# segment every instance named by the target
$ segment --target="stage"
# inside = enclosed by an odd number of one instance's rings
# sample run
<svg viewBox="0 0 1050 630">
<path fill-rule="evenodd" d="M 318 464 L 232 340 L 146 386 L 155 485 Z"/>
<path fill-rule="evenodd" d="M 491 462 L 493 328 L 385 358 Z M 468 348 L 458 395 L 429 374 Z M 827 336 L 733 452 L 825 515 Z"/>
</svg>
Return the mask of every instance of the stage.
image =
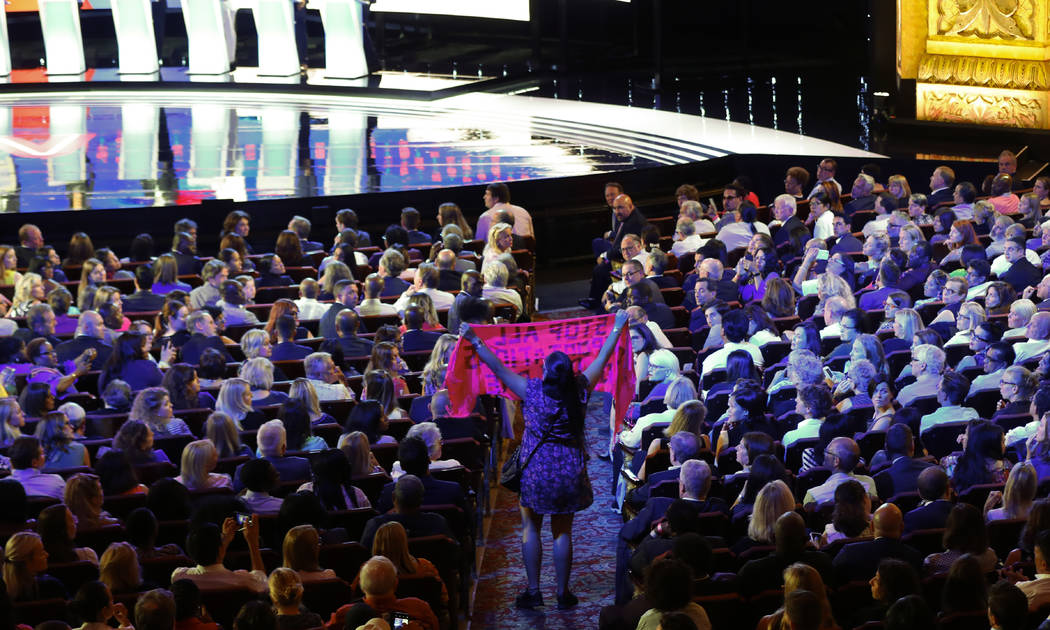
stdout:
<svg viewBox="0 0 1050 630">
<path fill-rule="evenodd" d="M 16 73 L 0 91 L 0 199 L 5 213 L 185 205 L 226 198 L 235 202 L 403 191 L 617 172 L 697 162 L 740 153 L 811 156 L 876 157 L 874 153 L 789 132 L 712 118 L 643 108 L 532 96 L 535 85 L 493 77 L 448 76 L 387 72 L 356 80 L 326 80 L 323 69 L 311 70 L 304 79 L 260 77 L 254 68 L 241 68 L 220 77 L 194 77 L 181 69 L 164 69 L 160 77 L 129 77 L 108 69 L 60 79 L 33 72 Z"/>
</svg>

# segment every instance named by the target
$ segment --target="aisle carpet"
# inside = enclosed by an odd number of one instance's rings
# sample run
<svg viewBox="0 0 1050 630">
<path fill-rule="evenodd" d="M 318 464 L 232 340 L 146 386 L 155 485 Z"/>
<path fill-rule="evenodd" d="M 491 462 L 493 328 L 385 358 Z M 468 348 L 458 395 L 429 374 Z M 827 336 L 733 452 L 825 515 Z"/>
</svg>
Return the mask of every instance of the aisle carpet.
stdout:
<svg viewBox="0 0 1050 630">
<path fill-rule="evenodd" d="M 614 541 L 622 521 L 620 516 L 611 510 L 610 470 L 611 464 L 594 456 L 609 442 L 608 411 L 604 410 L 605 401 L 600 394 L 594 396 L 588 410 L 586 437 L 591 458 L 588 470 L 596 499 L 591 507 L 576 515 L 573 532 L 574 558 L 570 587 L 580 599 L 580 604 L 572 610 L 562 611 L 556 608 L 556 591 L 549 520 L 545 520 L 543 533 L 544 553 L 541 574 L 541 588 L 546 605 L 534 611 L 514 609 L 514 598 L 526 588 L 525 573 L 520 554 L 521 523 L 517 495 L 500 488 L 493 502 L 493 517 L 476 592 L 474 612 L 471 622 L 471 630 L 494 629 L 595 628 L 600 608 L 613 602 L 613 577 L 615 562 Z"/>
</svg>

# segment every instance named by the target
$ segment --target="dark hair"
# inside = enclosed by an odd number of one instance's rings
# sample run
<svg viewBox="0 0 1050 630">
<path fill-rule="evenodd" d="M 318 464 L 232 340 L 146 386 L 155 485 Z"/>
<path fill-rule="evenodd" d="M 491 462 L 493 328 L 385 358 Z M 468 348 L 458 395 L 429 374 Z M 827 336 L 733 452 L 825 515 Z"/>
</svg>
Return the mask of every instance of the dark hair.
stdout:
<svg viewBox="0 0 1050 630">
<path fill-rule="evenodd" d="M 8 451 L 8 457 L 14 469 L 28 469 L 32 467 L 33 461 L 37 458 L 41 445 L 39 440 L 32 436 L 27 436 L 23 435 L 15 439 Z"/>
<path fill-rule="evenodd" d="M 957 492 L 963 492 L 971 486 L 988 482 L 989 478 L 987 467 L 987 460 L 1002 460 L 1004 456 L 1002 442 L 1004 433 L 1001 427 L 988 421 L 978 420 L 970 423 L 967 429 L 967 445 L 962 455 L 958 458 L 952 478 L 953 484 Z"/>
<path fill-rule="evenodd" d="M 726 361 L 726 382 L 731 384 L 743 379 L 755 381 L 759 380 L 760 376 L 754 363 L 754 359 L 748 351 L 744 350 L 735 350 L 728 354 Z"/>
<path fill-rule="evenodd" d="M 1028 614 L 1028 601 L 1024 592 L 1019 587 L 1004 580 L 1002 580 L 991 586 L 988 593 L 988 604 L 989 612 L 994 616 L 997 623 L 997 627 L 1003 630 L 1023 630 Z"/>
<path fill-rule="evenodd" d="M 753 505 L 760 490 L 768 483 L 775 480 L 783 480 L 787 474 L 783 463 L 772 454 L 763 454 L 755 458 L 751 463 L 750 471 L 741 496 L 740 503 L 747 505 Z"/>
<path fill-rule="evenodd" d="M 75 615 L 84 623 L 91 623 L 101 621 L 100 615 L 112 602 L 110 594 L 105 584 L 97 580 L 91 580 L 81 585 L 71 603 L 71 608 Z"/>
<path fill-rule="evenodd" d="M 289 446 L 289 450 L 300 450 L 304 447 L 306 440 L 312 436 L 310 412 L 300 400 L 290 398 L 283 403 L 280 410 L 279 416 L 283 423 L 286 431 L 286 442 Z"/>
<path fill-rule="evenodd" d="M 949 405 L 960 405 L 966 399 L 970 385 L 970 381 L 960 374 L 954 371 L 948 370 L 941 376 L 941 388 L 946 400 Z"/>
<path fill-rule="evenodd" d="M 108 451 L 99 457 L 95 463 L 94 470 L 98 476 L 104 495 L 119 495 L 134 489 L 139 483 L 137 475 L 128 458 L 123 451 L 114 449 Z"/>
<path fill-rule="evenodd" d="M 836 530 L 850 538 L 858 536 L 869 527 L 868 512 L 865 500 L 868 493 L 861 483 L 852 478 L 838 485 L 834 493 L 834 506 L 832 521 Z"/>
<path fill-rule="evenodd" d="M 421 478 L 427 476 L 429 472 L 429 465 L 430 461 L 428 448 L 424 440 L 418 437 L 407 437 L 400 442 L 398 449 L 398 458 L 402 468 L 406 473 L 415 475 Z"/>
<path fill-rule="evenodd" d="M 586 399 L 588 388 L 584 377 L 576 371 L 569 356 L 561 351 L 556 351 L 549 354 L 544 361 L 544 365 L 542 385 L 543 393 L 557 402 L 559 407 L 564 408 L 573 435 L 580 436 L 583 432 L 586 408 Z M 642 327 L 647 331 L 648 327 Z"/>
<path fill-rule="evenodd" d="M 145 337 L 138 333 L 129 331 L 121 334 L 117 340 L 116 346 L 110 354 L 103 367 L 99 380 L 102 386 L 111 379 L 120 378 L 123 370 L 127 366 L 134 360 L 144 359 L 147 351 L 144 347 Z"/>
<path fill-rule="evenodd" d="M 196 372 L 193 366 L 185 363 L 176 363 L 169 368 L 162 379 L 162 385 L 168 392 L 173 408 L 177 410 L 190 409 L 196 409 L 199 404 L 197 399 L 189 400 L 187 387 L 196 377 Z"/>
<path fill-rule="evenodd" d="M 233 630 L 277 630 L 277 618 L 272 606 L 259 600 L 251 600 L 244 604 L 238 613 L 233 623 Z"/>
<path fill-rule="evenodd" d="M 360 431 L 365 434 L 371 444 L 375 444 L 381 436 L 383 421 L 383 409 L 377 401 L 358 401 L 352 409 L 344 426 L 344 433 L 351 433 L 355 431 Z"/>
<path fill-rule="evenodd" d="M 663 630 L 697 630 L 697 625 L 687 613 L 681 612 L 665 612 L 660 616 L 659 627 Z"/>
<path fill-rule="evenodd" d="M 319 530 L 323 528 L 328 519 L 328 514 L 317 495 L 313 492 L 304 491 L 290 494 L 283 500 L 278 516 L 280 531 L 285 532 L 293 527 L 306 524 L 311 525 Z"/>
<path fill-rule="evenodd" d="M 886 612 L 883 624 L 884 630 L 913 630 L 917 628 L 929 628 L 934 627 L 935 623 L 934 615 L 924 598 L 919 595 L 907 595 L 893 603 Z"/>
<path fill-rule="evenodd" d="M 357 505 L 347 505 L 344 495 L 352 502 L 356 501 L 356 495 L 355 488 L 350 484 L 351 472 L 350 465 L 346 455 L 339 449 L 327 449 L 314 455 L 311 459 L 311 464 L 313 475 L 313 490 L 326 510 L 343 510 L 358 507 Z"/>
<path fill-rule="evenodd" d="M 914 444 L 913 434 L 908 424 L 902 423 L 895 423 L 886 431 L 885 442 L 885 448 L 887 455 L 906 456 L 913 452 Z"/>
<path fill-rule="evenodd" d="M 976 555 L 967 552 L 954 561 L 949 569 L 942 593 L 942 612 L 947 615 L 954 612 L 975 611 L 987 608 L 987 581 L 980 563 Z"/>
<path fill-rule="evenodd" d="M 25 415 L 29 417 L 41 417 L 48 411 L 53 409 L 46 409 L 46 403 L 50 398 L 53 408 L 54 399 L 48 384 L 41 382 L 34 382 L 28 384 L 19 396 L 19 404 Z"/>
<path fill-rule="evenodd" d="M 189 490 L 186 486 L 171 478 L 163 478 L 153 483 L 147 496 L 147 506 L 160 521 L 175 520 L 184 520 L 189 518 L 191 514 L 191 507 Z"/>
<path fill-rule="evenodd" d="M 206 566 L 213 564 L 217 561 L 222 544 L 222 536 L 220 526 L 210 522 L 203 522 L 190 529 L 187 539 L 186 547 L 190 557 L 199 565 Z"/>
<path fill-rule="evenodd" d="M 197 369 L 198 376 L 210 379 L 222 378 L 225 374 L 225 359 L 221 353 L 214 348 L 207 348 L 202 352 Z"/>
<path fill-rule="evenodd" d="M 175 603 L 175 620 L 180 621 L 200 616 L 201 606 L 201 597 L 200 590 L 196 583 L 189 579 L 184 578 L 174 581 L 171 585 L 171 591 L 174 597 Z"/>
<path fill-rule="evenodd" d="M 0 504 L 3 508 L 0 512 L 0 522 L 23 525 L 27 517 L 27 496 L 24 488 L 20 482 L 15 479 L 10 478 L 0 479 Z"/>
<path fill-rule="evenodd" d="M 49 563 L 56 563 L 77 562 L 79 558 L 76 553 L 73 538 L 69 536 L 67 525 L 67 515 L 68 509 L 66 505 L 61 503 L 49 506 L 41 511 L 37 519 L 37 530 L 42 540 L 45 549 L 49 555 Z"/>
<path fill-rule="evenodd" d="M 723 331 L 727 340 L 732 343 L 738 343 L 742 342 L 746 339 L 749 327 L 749 321 L 747 316 L 742 310 L 733 310 L 722 316 L 722 325 Z"/>
<path fill-rule="evenodd" d="M 921 594 L 920 580 L 916 569 L 911 564 L 895 558 L 885 558 L 880 561 L 877 571 L 880 577 L 880 583 L 884 596 L 881 601 L 885 603 L 891 603 L 905 596 Z"/>
<path fill-rule="evenodd" d="M 254 458 L 243 464 L 239 473 L 239 479 L 246 488 L 254 492 L 268 492 L 274 489 L 278 484 L 280 479 L 277 470 L 271 462 L 264 458 Z"/>
<path fill-rule="evenodd" d="M 732 391 L 732 396 L 736 402 L 747 414 L 747 421 L 749 425 L 763 420 L 766 412 L 767 394 L 757 380 L 746 379 L 737 381 Z"/>
<path fill-rule="evenodd" d="M 822 356 L 821 339 L 818 331 L 815 325 L 811 321 L 798 324 L 793 329 L 797 333 L 800 328 L 805 330 L 805 345 L 802 349 L 809 350 L 818 357 Z"/>
<path fill-rule="evenodd" d="M 692 598 L 693 572 L 686 563 L 675 559 L 662 559 L 653 562 L 647 570 L 645 576 L 645 590 L 646 594 L 652 602 L 652 607 L 661 612 L 668 612 L 678 610 L 689 604 Z"/>
<path fill-rule="evenodd" d="M 149 508 L 141 507 L 133 510 L 128 514 L 124 521 L 127 540 L 135 547 L 148 550 L 154 546 L 159 529 L 159 523 L 153 512 Z"/>
<path fill-rule="evenodd" d="M 980 510 L 970 504 L 958 503 L 950 510 L 946 523 L 946 527 L 942 541 L 943 547 L 947 550 L 960 551 L 977 555 L 983 554 L 988 549 L 988 539 L 984 520 Z"/>
<path fill-rule="evenodd" d="M 713 555 L 713 549 L 706 538 L 696 532 L 688 532 L 673 537 L 672 557 L 685 563 L 692 569 L 695 576 L 706 576 L 711 572 Z"/>
</svg>

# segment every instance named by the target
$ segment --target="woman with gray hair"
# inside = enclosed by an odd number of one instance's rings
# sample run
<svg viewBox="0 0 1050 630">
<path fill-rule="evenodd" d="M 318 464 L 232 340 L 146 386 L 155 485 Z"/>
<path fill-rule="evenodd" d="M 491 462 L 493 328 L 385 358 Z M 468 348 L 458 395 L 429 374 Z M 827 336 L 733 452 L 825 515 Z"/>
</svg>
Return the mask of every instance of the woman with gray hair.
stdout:
<svg viewBox="0 0 1050 630">
<path fill-rule="evenodd" d="M 442 451 L 442 437 L 439 427 L 433 422 L 423 422 L 412 426 L 406 434 L 405 438 L 418 437 L 426 444 L 430 461 L 429 470 L 433 471 L 454 468 L 462 466 L 460 462 L 454 459 L 441 459 Z M 399 461 L 395 461 L 391 470 L 391 477 L 396 481 L 404 472 Z"/>
<path fill-rule="evenodd" d="M 252 406 L 257 409 L 260 407 L 277 404 L 281 404 L 288 399 L 288 395 L 282 392 L 272 390 L 274 379 L 274 367 L 270 360 L 266 358 L 259 357 L 245 361 L 241 366 L 238 375 L 249 383 L 251 388 Z"/>
</svg>

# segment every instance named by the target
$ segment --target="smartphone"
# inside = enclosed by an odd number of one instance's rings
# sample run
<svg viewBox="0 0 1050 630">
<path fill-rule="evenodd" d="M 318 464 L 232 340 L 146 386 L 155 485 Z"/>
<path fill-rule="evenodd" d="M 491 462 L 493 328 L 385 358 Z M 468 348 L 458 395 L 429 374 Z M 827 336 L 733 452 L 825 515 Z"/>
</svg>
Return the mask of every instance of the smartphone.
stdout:
<svg viewBox="0 0 1050 630">
<path fill-rule="evenodd" d="M 396 629 L 401 628 L 407 625 L 410 619 L 408 615 L 403 613 L 397 612 L 392 612 L 392 628 L 396 630 Z"/>
<path fill-rule="evenodd" d="M 824 376 L 828 379 L 834 379 L 834 376 L 832 371 L 829 367 L 825 366 L 823 368 L 823 372 Z"/>
<path fill-rule="evenodd" d="M 246 513 L 235 513 L 235 519 L 238 525 L 243 528 L 249 519 L 250 521 L 251 515 Z"/>
</svg>

